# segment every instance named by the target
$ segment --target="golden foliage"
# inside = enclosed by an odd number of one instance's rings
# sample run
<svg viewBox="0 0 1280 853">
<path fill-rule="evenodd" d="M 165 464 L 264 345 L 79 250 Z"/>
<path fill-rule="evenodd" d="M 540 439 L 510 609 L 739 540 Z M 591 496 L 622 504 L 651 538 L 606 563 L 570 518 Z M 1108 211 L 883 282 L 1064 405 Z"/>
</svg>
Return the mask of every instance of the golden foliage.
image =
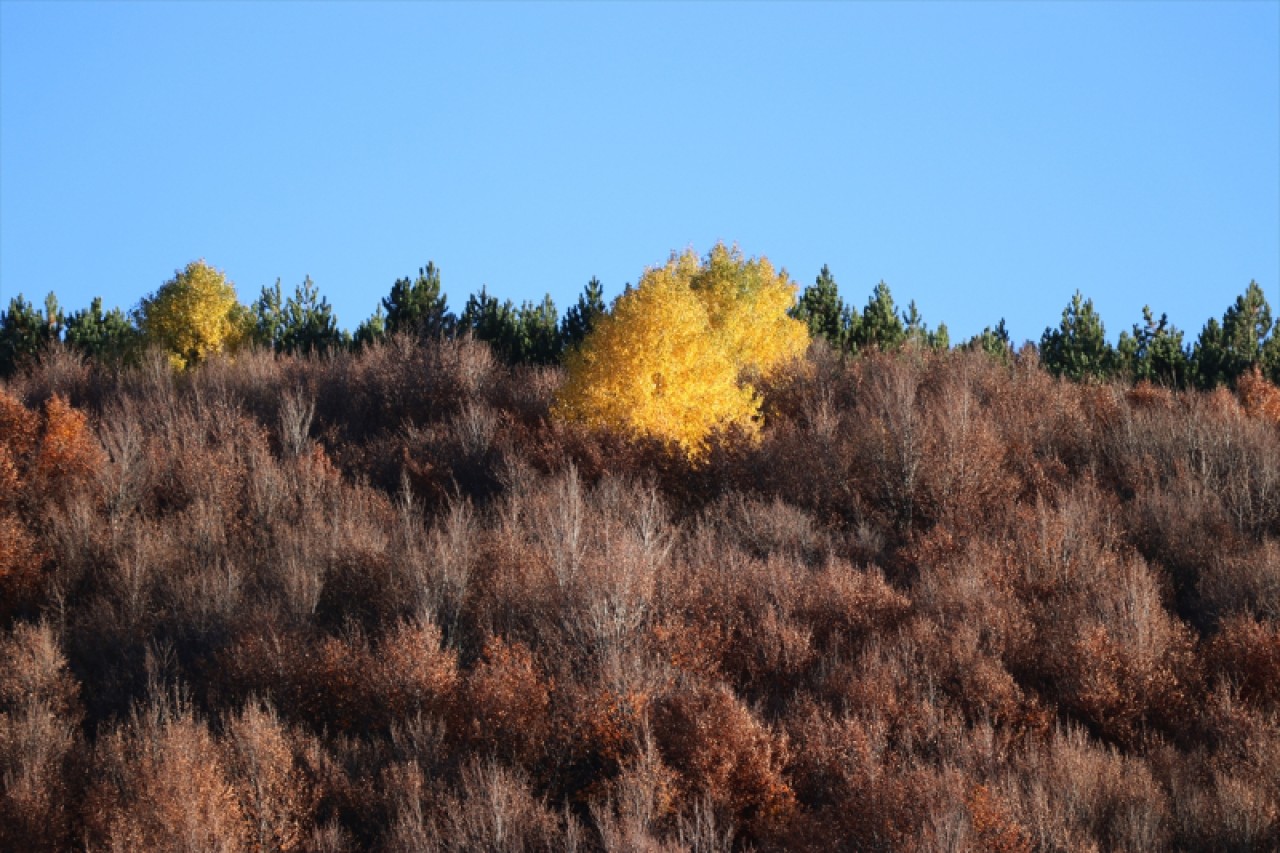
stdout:
<svg viewBox="0 0 1280 853">
<path fill-rule="evenodd" d="M 706 452 L 708 437 L 715 431 L 735 427 L 751 435 L 758 431 L 761 401 L 753 383 L 804 352 L 808 342 L 807 327 L 786 315 L 795 298 L 795 287 L 784 272 L 776 272 L 767 259 L 744 260 L 738 250 L 719 244 L 702 263 L 692 251 L 672 256 L 665 266 L 646 270 L 637 287 L 619 297 L 612 311 L 568 359 L 569 378 L 553 408 L 557 416 L 593 427 L 652 437 L 676 446 L 695 460 Z"/>
<path fill-rule="evenodd" d="M 157 346 L 166 352 L 175 368 L 186 369 L 217 353 L 233 350 L 249 340 L 252 318 L 248 311 L 238 300 L 234 287 L 221 272 L 201 260 L 190 263 L 149 297 L 143 299 L 138 312 L 140 329 L 147 344 Z"/>
</svg>

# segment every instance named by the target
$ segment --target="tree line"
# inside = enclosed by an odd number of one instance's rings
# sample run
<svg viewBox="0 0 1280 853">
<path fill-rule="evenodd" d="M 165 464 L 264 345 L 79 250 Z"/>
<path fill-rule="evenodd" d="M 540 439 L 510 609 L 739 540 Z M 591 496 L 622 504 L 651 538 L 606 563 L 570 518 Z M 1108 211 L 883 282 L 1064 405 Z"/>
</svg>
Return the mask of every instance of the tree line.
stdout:
<svg viewBox="0 0 1280 853">
<path fill-rule="evenodd" d="M 563 316 L 550 296 L 518 305 L 482 289 L 469 295 L 460 312 L 450 310 L 439 268 L 431 261 L 414 276 L 397 278 L 373 314 L 351 332 L 340 327 L 330 304 L 309 276 L 289 294 L 278 280 L 248 306 L 241 304 L 225 274 L 200 260 L 187 265 L 129 312 L 105 308 L 99 297 L 86 308 L 66 313 L 53 292 L 38 306 L 19 293 L 0 314 L 0 375 L 12 375 L 19 365 L 55 342 L 107 364 L 133 363 L 148 346 L 160 346 L 180 368 L 198 362 L 210 353 L 256 345 L 278 353 L 307 354 L 358 349 L 400 333 L 431 340 L 468 336 L 488 343 L 505 364 L 556 365 L 581 344 L 598 320 L 610 311 L 601 282 L 594 276 Z M 1239 377 L 1256 366 L 1271 382 L 1280 382 L 1280 337 L 1261 286 L 1252 281 L 1220 318 L 1209 318 L 1194 343 L 1163 314 L 1157 320 L 1151 308 L 1112 344 L 1091 299 L 1075 293 L 1056 326 L 1047 327 L 1033 347 L 1046 370 L 1073 380 L 1144 380 L 1171 388 L 1234 386 Z M 901 310 L 886 283 L 878 282 L 861 311 L 843 300 L 834 276 L 825 264 L 813 283 L 803 288 L 788 313 L 838 352 L 852 356 L 869 350 L 890 351 L 909 344 L 942 350 L 953 347 L 945 322 L 931 330 L 913 301 Z M 1009 361 L 1015 348 L 1003 320 L 958 345 Z"/>
</svg>

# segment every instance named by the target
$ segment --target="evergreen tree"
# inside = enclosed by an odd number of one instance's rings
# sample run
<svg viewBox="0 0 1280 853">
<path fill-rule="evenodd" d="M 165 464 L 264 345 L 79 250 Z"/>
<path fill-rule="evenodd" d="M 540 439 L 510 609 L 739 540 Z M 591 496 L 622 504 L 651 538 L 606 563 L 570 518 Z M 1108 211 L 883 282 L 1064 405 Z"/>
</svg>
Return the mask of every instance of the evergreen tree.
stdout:
<svg viewBox="0 0 1280 853">
<path fill-rule="evenodd" d="M 881 350 L 895 349 L 906 340 L 907 331 L 898 312 L 889 288 L 882 280 L 876 287 L 862 313 L 861 320 L 852 334 L 857 349 L 877 348 Z"/>
<path fill-rule="evenodd" d="M 603 296 L 603 288 L 598 279 L 593 276 L 578 299 L 577 303 L 568 309 L 561 323 L 560 334 L 564 351 L 578 347 L 596 325 L 607 309 Z"/>
<path fill-rule="evenodd" d="M 256 342 L 277 352 L 282 351 L 281 342 L 284 326 L 284 302 L 280 279 L 278 278 L 273 287 L 264 286 L 259 297 L 251 307 L 255 323 L 254 338 Z"/>
<path fill-rule="evenodd" d="M 1280 385 L 1280 324 L 1276 324 L 1263 346 L 1261 368 L 1263 373 L 1273 384 Z"/>
<path fill-rule="evenodd" d="M 1114 366 L 1114 352 L 1106 340 L 1104 326 L 1092 303 L 1077 291 L 1064 311 L 1058 329 L 1046 328 L 1041 340 L 1040 355 L 1042 364 L 1055 375 L 1077 380 L 1106 377 Z"/>
<path fill-rule="evenodd" d="M 297 286 L 293 294 L 283 301 L 280 280 L 271 288 L 264 287 L 259 299 L 253 306 L 256 318 L 258 340 L 276 352 L 303 353 L 323 352 L 339 347 L 344 340 L 327 299 L 320 297 L 317 288 L 308 275 L 303 283 Z"/>
<path fill-rule="evenodd" d="M 0 313 L 0 375 L 11 375 L 22 362 L 34 357 L 49 344 L 61 338 L 63 317 L 55 296 L 51 291 L 46 298 L 43 312 L 24 299 L 21 293 L 11 299 L 7 310 Z"/>
<path fill-rule="evenodd" d="M 521 363 L 552 364 L 559 360 L 563 350 L 563 340 L 561 336 L 558 312 L 551 297 L 548 293 L 542 302 L 537 304 L 526 302 L 522 305 L 518 313 L 519 323 L 519 348 L 514 360 Z"/>
<path fill-rule="evenodd" d="M 388 335 L 402 332 L 432 337 L 440 337 L 452 332 L 453 318 L 447 311 L 447 300 L 442 292 L 440 270 L 430 261 L 425 268 L 420 268 L 417 279 L 402 278 L 395 281 L 388 297 L 384 298 L 381 304 L 386 313 L 385 324 Z"/>
<path fill-rule="evenodd" d="M 372 315 L 358 326 L 352 338 L 352 346 L 361 349 L 382 341 L 387 337 L 386 316 L 380 303 L 373 315 Z"/>
<path fill-rule="evenodd" d="M 1163 314 L 1157 323 L 1149 306 L 1143 306 L 1143 325 L 1133 324 L 1132 333 L 1121 332 L 1117 348 L 1117 359 L 1122 370 L 1135 382 L 1144 380 L 1172 387 L 1184 387 L 1189 380 L 1190 362 L 1183 344 L 1183 332 L 1168 323 L 1167 315 Z"/>
<path fill-rule="evenodd" d="M 806 324 L 812 338 L 824 337 L 835 350 L 846 350 L 849 343 L 848 337 L 850 313 L 839 296 L 837 284 L 828 267 L 824 264 L 813 285 L 805 288 L 797 302 L 788 313 L 792 317 Z"/>
<path fill-rule="evenodd" d="M 1270 307 L 1260 287 L 1252 280 L 1245 293 L 1237 298 L 1235 304 L 1227 309 L 1220 324 L 1214 319 L 1209 320 L 1196 343 L 1191 359 L 1196 383 L 1203 388 L 1210 388 L 1220 385 L 1233 385 L 1238 377 L 1252 366 L 1263 362 L 1263 347 L 1272 323 Z"/>
<path fill-rule="evenodd" d="M 1013 353 L 1010 339 L 1007 329 L 1005 319 L 1001 318 L 995 327 L 984 327 L 983 331 L 969 340 L 963 345 L 965 349 L 980 350 L 997 359 L 1007 364 L 1011 362 Z"/>
<path fill-rule="evenodd" d="M 903 320 L 905 324 L 905 340 L 913 342 L 918 346 L 938 350 L 946 350 L 950 348 L 949 331 L 944 323 L 939 325 L 938 330 L 929 330 L 913 299 L 903 314 Z"/>
<path fill-rule="evenodd" d="M 525 351 L 521 341 L 521 326 L 519 312 L 508 299 L 502 302 L 487 293 L 487 288 L 483 285 L 479 293 L 470 295 L 458 322 L 460 332 L 472 334 L 477 340 L 488 342 L 500 358 L 509 364 L 517 362 Z"/>
<path fill-rule="evenodd" d="M 95 296 L 89 308 L 74 312 L 67 318 L 65 340 L 68 345 L 101 362 L 119 364 L 132 360 L 140 343 L 140 334 L 124 312 L 116 307 L 104 313 L 102 299 Z"/>
</svg>

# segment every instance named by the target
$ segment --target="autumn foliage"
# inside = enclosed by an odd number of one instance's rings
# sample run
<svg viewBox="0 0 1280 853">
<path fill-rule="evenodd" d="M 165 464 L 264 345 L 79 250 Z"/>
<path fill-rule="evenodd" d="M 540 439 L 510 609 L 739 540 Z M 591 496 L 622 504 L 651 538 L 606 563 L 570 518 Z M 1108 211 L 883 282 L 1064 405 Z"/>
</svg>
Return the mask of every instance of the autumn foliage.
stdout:
<svg viewBox="0 0 1280 853">
<path fill-rule="evenodd" d="M 200 260 L 190 263 L 156 291 L 141 301 L 138 311 L 138 325 L 145 343 L 166 353 L 175 367 L 181 369 L 195 365 L 212 355 L 233 350 L 248 341 L 252 328 L 253 319 L 238 299 L 235 289 L 223 273 Z"/>
<path fill-rule="evenodd" d="M 649 436 L 671 444 L 695 459 L 705 454 L 710 434 L 735 428 L 750 436 L 758 432 L 761 402 L 757 382 L 802 354 L 809 340 L 806 327 L 786 314 L 795 301 L 796 287 L 766 259 L 744 260 L 738 251 L 719 244 L 703 262 L 691 251 L 672 256 L 665 266 L 647 269 L 636 288 L 624 294 L 567 362 L 568 378 L 557 399 L 554 411 L 559 417 L 636 436 Z"/>
<path fill-rule="evenodd" d="M 707 261 L 678 256 L 621 300 L 572 368 L 504 365 L 482 341 L 393 338 L 352 352 L 309 357 L 249 350 L 174 370 L 165 354 L 110 371 L 53 351 L 0 385 L 0 850 L 921 850 L 1265 850 L 1280 847 L 1280 442 L 1271 382 L 1245 373 L 1233 392 L 1069 382 L 1044 371 L 1031 350 L 1012 357 L 913 346 L 849 357 L 797 337 L 778 319 L 786 282 L 766 265 L 718 248 Z M 683 340 L 723 370 L 716 391 L 684 388 Z M 581 377 L 606 375 L 637 409 L 608 409 Z M 668 350 L 630 312 L 643 303 L 673 324 Z"/>
</svg>

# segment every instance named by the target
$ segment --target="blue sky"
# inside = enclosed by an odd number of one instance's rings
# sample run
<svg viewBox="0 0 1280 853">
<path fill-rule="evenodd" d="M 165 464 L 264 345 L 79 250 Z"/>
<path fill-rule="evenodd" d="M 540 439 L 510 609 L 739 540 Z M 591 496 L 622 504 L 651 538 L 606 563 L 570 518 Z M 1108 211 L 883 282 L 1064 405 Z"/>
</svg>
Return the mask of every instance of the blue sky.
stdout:
<svg viewBox="0 0 1280 853">
<path fill-rule="evenodd" d="M 805 285 L 828 263 L 846 300 L 861 305 L 882 278 L 903 305 L 914 297 L 928 322 L 947 321 L 956 340 L 1006 317 L 1015 340 L 1037 339 L 1078 289 L 1095 301 L 1113 338 L 1149 304 L 1193 336 L 1255 278 L 1280 309 L 1280 2 L 1254 2 L 449 4 L 0 2 L 0 299 L 55 291 L 65 307 L 84 307 L 94 295 L 128 309 L 189 261 L 201 257 L 227 272 L 246 303 L 279 277 L 288 288 L 310 274 L 348 329 L 369 315 L 395 279 L 434 259 L 455 310 L 480 286 L 517 302 L 550 292 L 563 311 L 595 274 L 611 296 L 674 250 L 736 241 L 747 255 L 766 255 Z"/>
</svg>

